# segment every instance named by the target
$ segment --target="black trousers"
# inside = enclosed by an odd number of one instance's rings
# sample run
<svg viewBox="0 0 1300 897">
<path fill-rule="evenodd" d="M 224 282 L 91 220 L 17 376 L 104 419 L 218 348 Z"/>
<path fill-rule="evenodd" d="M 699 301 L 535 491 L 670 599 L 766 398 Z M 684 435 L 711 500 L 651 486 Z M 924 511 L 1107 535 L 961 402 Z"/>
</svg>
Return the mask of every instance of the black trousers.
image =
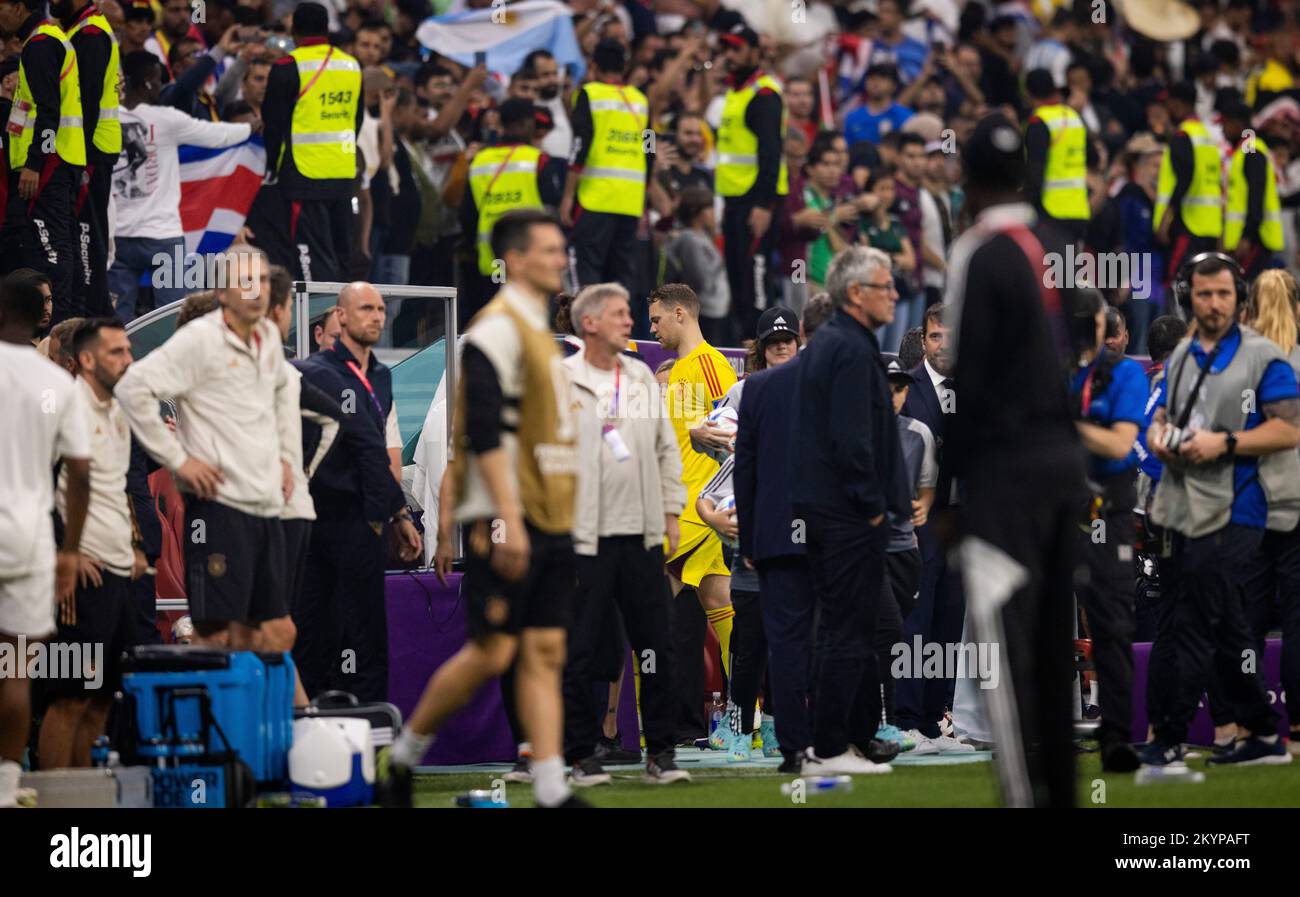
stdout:
<svg viewBox="0 0 1300 897">
<path fill-rule="evenodd" d="M 1157 676 L 1158 714 L 1153 717 L 1156 739 L 1169 745 L 1182 743 L 1214 670 L 1227 700 L 1236 710 L 1236 721 L 1253 732 L 1270 733 L 1277 723 L 1258 675 L 1243 671 L 1243 660 L 1255 647 L 1255 639 L 1247 624 L 1243 604 L 1247 575 L 1263 540 L 1264 531 L 1231 524 L 1199 539 L 1173 533 L 1173 552 L 1162 568 L 1166 572 L 1168 595 L 1151 661 Z"/>
<path fill-rule="evenodd" d="M 915 606 L 905 613 L 901 640 L 910 645 L 919 634 L 923 643 L 944 645 L 961 641 L 965 616 L 965 603 L 958 572 L 948 566 L 944 547 L 940 542 L 936 525 L 932 522 L 916 529 L 922 565 L 920 581 Z M 904 678 L 896 682 L 897 724 L 903 730 L 916 729 L 928 737 L 937 737 L 945 710 L 950 707 L 955 686 L 955 678 Z"/>
<path fill-rule="evenodd" d="M 579 287 L 606 282 L 618 282 L 628 290 L 630 295 L 638 295 L 639 274 L 642 259 L 641 246 L 636 239 L 640 217 L 593 211 L 583 209 L 575 220 L 571 238 Z"/>
<path fill-rule="evenodd" d="M 671 620 L 673 652 L 677 662 L 677 695 L 675 712 L 676 743 L 688 743 L 708 735 L 709 722 L 705 713 L 705 667 L 704 656 L 708 621 L 694 588 L 686 585 L 673 600 Z"/>
<path fill-rule="evenodd" d="M 476 313 L 489 302 L 501 285 L 492 282 L 490 277 L 479 273 L 477 255 L 460 261 L 460 279 L 458 284 L 457 307 L 457 327 L 459 333 L 463 333 Z"/>
<path fill-rule="evenodd" d="M 731 316 L 742 338 L 749 338 L 756 332 L 757 320 L 761 311 L 773 303 L 766 294 L 767 275 L 771 268 L 772 251 L 776 244 L 778 215 L 773 213 L 770 225 L 762 237 L 756 239 L 749 225 L 749 216 L 755 204 L 741 197 L 728 197 L 724 202 L 722 229 L 724 245 L 724 260 L 731 289 Z"/>
<path fill-rule="evenodd" d="M 1038 459 L 1010 458 L 993 470 L 989 465 L 967 481 L 967 502 L 961 507 L 964 532 L 994 546 L 1022 566 L 1026 581 L 1013 592 L 1001 611 L 1002 642 L 999 653 L 1004 675 L 1009 667 L 1011 691 L 1018 715 L 1025 767 L 1014 774 L 1026 776 L 1035 806 L 1072 806 L 1075 799 L 1072 697 L 1073 671 L 1072 641 L 1074 612 L 1072 590 L 1079 504 L 1083 499 L 1080 480 L 1077 491 L 1060 458 L 1044 455 Z M 990 638 L 991 634 L 977 633 L 977 638 Z"/>
<path fill-rule="evenodd" d="M 807 551 L 816 597 L 817 620 L 813 672 L 813 746 L 818 757 L 829 758 L 844 753 L 851 743 L 863 748 L 874 737 L 881 715 L 880 681 L 875 652 L 875 632 L 884 583 L 885 551 L 890 530 L 885 523 L 873 527 L 864 517 L 824 513 L 816 510 L 796 508 L 796 514 L 807 521 Z"/>
<path fill-rule="evenodd" d="M 753 714 L 761 686 L 768 671 L 768 645 L 764 631 L 760 592 L 732 589 L 731 598 L 735 614 L 730 645 L 732 654 L 731 667 L 730 698 L 736 709 L 732 724 L 738 731 L 747 732 L 752 731 Z M 775 715 L 775 703 L 769 689 L 765 693 L 764 712 Z"/>
<path fill-rule="evenodd" d="M 336 282 L 344 279 L 351 250 L 352 209 L 350 199 L 302 199 L 289 201 L 289 235 L 296 253 L 292 270 L 296 279 L 320 282 Z"/>
<path fill-rule="evenodd" d="M 760 581 L 760 603 L 768 651 L 772 704 L 778 710 L 774 714 L 777 737 L 783 752 L 801 753 L 812 744 L 808 707 L 808 688 L 815 603 L 811 572 L 805 556 L 789 556 L 759 561 L 758 566 Z"/>
<path fill-rule="evenodd" d="M 915 605 L 923 568 L 920 552 L 919 548 L 886 553 L 884 597 L 880 603 L 876 635 L 876 655 L 880 673 L 882 701 L 882 723 L 896 724 L 896 703 L 897 681 L 892 672 L 893 646 L 902 640 L 904 618 L 909 615 Z"/>
<path fill-rule="evenodd" d="M 18 193 L 18 173 L 9 175 L 9 193 L 3 228 L 0 232 L 0 266 L 5 274 L 22 267 L 32 268 L 50 278 L 53 306 L 52 325 L 84 314 L 75 273 L 78 267 L 74 235 L 75 228 L 73 211 L 74 195 L 79 183 L 81 168 L 55 160 L 48 164 L 37 193 L 31 200 L 23 200 Z"/>
<path fill-rule="evenodd" d="M 570 765 L 593 755 L 607 706 L 592 686 L 593 681 L 617 679 L 617 670 L 610 670 L 608 645 L 601 642 L 613 635 L 606 621 L 616 612 L 623 620 L 641 681 L 640 702 L 648 754 L 656 756 L 673 749 L 676 694 L 671 626 L 672 597 L 663 569 L 663 551 L 659 545 L 646 550 L 641 534 L 600 538 L 596 556 L 577 556 L 578 590 L 567 640 L 567 653 L 563 679 L 566 760 Z M 621 633 L 616 640 L 621 650 Z"/>
<path fill-rule="evenodd" d="M 1104 536 L 1096 542 L 1092 526 L 1079 535 L 1079 555 L 1082 562 L 1076 573 L 1075 592 L 1085 612 L 1092 643 L 1092 657 L 1097 677 L 1102 719 L 1097 738 L 1103 742 L 1131 742 L 1132 699 L 1134 678 L 1132 647 L 1135 625 L 1135 593 L 1136 573 L 1133 548 L 1136 535 L 1130 502 L 1119 504 L 1102 518 L 1105 524 Z"/>
<path fill-rule="evenodd" d="M 1286 698 L 1286 708 L 1290 726 L 1294 729 L 1300 726 L 1300 526 L 1287 533 L 1266 531 L 1259 552 L 1250 566 L 1245 588 L 1245 614 L 1255 640 L 1257 673 L 1266 690 L 1273 684 L 1264 680 L 1264 657 L 1265 639 L 1276 610 L 1280 617 L 1282 637 L 1281 686 Z"/>
<path fill-rule="evenodd" d="M 112 172 L 116 157 L 108 157 L 92 152 L 92 158 L 82 177 L 76 200 L 76 235 L 78 246 L 77 290 L 80 294 L 83 313 L 89 316 L 111 316 L 113 312 L 107 281 L 108 253 L 108 205 L 111 192 Z"/>
<path fill-rule="evenodd" d="M 298 631 L 293 657 L 309 698 L 331 688 L 352 692 L 362 703 L 388 700 L 388 639 L 384 584 L 386 552 L 383 536 L 376 535 L 359 514 L 343 516 L 322 515 L 312 524 L 307 553 L 307 567 L 300 593 L 291 597 L 290 611 Z"/>
</svg>

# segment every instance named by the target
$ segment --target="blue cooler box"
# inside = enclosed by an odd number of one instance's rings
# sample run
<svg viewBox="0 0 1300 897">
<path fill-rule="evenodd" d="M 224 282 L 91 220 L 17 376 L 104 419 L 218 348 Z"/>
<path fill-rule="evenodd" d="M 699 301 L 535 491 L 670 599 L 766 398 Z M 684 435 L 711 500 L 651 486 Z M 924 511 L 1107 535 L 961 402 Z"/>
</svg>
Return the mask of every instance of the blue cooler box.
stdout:
<svg viewBox="0 0 1300 897">
<path fill-rule="evenodd" d="M 289 653 L 233 652 L 207 647 L 168 645 L 136 647 L 129 652 L 123 686 L 135 702 L 141 760 L 157 766 L 200 762 L 202 757 L 234 751 L 251 769 L 257 782 L 279 782 L 287 779 L 287 756 L 292 741 L 294 669 Z M 214 725 L 205 725 L 202 695 L 207 699 Z"/>
</svg>

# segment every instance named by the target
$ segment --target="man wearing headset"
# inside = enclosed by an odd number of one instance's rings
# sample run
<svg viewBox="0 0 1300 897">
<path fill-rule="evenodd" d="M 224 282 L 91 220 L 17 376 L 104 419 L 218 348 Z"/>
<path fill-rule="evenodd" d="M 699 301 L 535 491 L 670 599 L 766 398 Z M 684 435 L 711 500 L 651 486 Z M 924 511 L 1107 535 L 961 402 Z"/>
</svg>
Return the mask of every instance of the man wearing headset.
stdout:
<svg viewBox="0 0 1300 897">
<path fill-rule="evenodd" d="M 1143 764 L 1159 766 L 1182 762 L 1182 744 L 1214 667 L 1226 696 L 1236 710 L 1238 726 L 1250 732 L 1229 752 L 1208 761 L 1220 764 L 1284 764 L 1291 760 L 1277 733 L 1277 719 L 1254 672 L 1257 659 L 1242 605 L 1246 568 L 1267 529 L 1290 530 L 1300 519 L 1300 458 L 1294 450 L 1300 442 L 1300 387 L 1286 358 L 1274 343 L 1236 321 L 1246 288 L 1238 267 L 1231 257 L 1215 252 L 1195 256 L 1183 267 L 1174 285 L 1176 297 L 1195 322 L 1195 331 L 1173 351 L 1166 366 L 1166 386 L 1148 433 L 1148 445 L 1165 466 L 1152 508 L 1153 521 L 1171 532 L 1170 556 L 1163 566 L 1171 599 L 1162 603 L 1152 664 L 1155 738 L 1142 753 Z"/>
</svg>

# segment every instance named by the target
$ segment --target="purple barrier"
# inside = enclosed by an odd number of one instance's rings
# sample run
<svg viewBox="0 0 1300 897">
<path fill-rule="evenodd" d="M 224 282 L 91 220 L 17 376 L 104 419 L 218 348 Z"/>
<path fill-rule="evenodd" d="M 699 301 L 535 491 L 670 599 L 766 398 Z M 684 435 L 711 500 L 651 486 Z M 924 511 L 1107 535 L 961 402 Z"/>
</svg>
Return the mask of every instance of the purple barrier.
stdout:
<svg viewBox="0 0 1300 897">
<path fill-rule="evenodd" d="M 441 587 L 433 573 L 389 574 L 386 583 L 390 658 L 389 699 L 401 710 L 404 719 L 409 717 L 432 673 L 463 645 L 466 637 L 465 613 L 459 597 L 460 574 L 453 574 L 448 588 Z M 512 761 L 516 750 L 509 729 L 498 684 L 495 680 L 484 686 L 461 712 L 452 717 L 423 760 L 430 766 Z M 639 733 L 629 655 L 628 669 L 619 709 L 619 726 L 628 749 L 637 748 Z"/>
<path fill-rule="evenodd" d="M 459 597 L 460 574 L 453 575 L 449 589 L 441 587 L 432 573 L 388 575 L 387 600 L 390 653 L 389 698 L 408 718 L 433 671 L 460 649 L 465 639 L 465 613 Z M 425 763 L 433 765 L 455 765 L 513 760 L 515 749 L 503 708 L 499 686 L 495 681 L 484 686 L 466 708 L 452 718 L 426 756 Z M 1148 721 L 1144 705 L 1151 643 L 1134 644 L 1135 686 L 1132 727 L 1134 740 L 1145 740 Z M 1280 683 L 1281 644 L 1279 639 L 1268 639 L 1263 664 L 1274 708 L 1279 715 L 1279 733 L 1286 736 L 1288 727 Z M 639 731 L 632 674 L 632 659 L 629 653 L 618 716 L 625 747 L 637 749 Z M 1213 742 L 1213 728 L 1207 708 L 1201 706 L 1189 731 L 1188 742 L 1207 745 Z"/>
<path fill-rule="evenodd" d="M 1135 687 L 1133 706 L 1132 737 L 1138 741 L 1145 740 L 1148 723 L 1145 706 L 1146 684 L 1152 643 L 1134 643 Z M 1263 665 L 1270 701 L 1279 718 L 1278 733 L 1284 737 L 1288 735 L 1289 724 L 1283 700 L 1284 696 L 1280 683 L 1281 639 L 1267 639 Z M 1203 698 L 1188 733 L 1188 742 L 1194 744 L 1209 745 L 1213 743 L 1213 726 L 1208 709 Z"/>
</svg>

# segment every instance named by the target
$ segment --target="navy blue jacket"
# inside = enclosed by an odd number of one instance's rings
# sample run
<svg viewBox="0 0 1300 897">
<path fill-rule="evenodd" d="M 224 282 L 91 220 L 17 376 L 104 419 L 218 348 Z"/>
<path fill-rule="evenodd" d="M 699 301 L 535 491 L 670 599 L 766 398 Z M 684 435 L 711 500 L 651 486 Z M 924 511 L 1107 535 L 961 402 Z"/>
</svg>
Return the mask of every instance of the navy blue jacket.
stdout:
<svg viewBox="0 0 1300 897">
<path fill-rule="evenodd" d="M 901 445 L 885 368 L 874 333 L 838 308 L 831 320 L 818 329 L 802 353 L 798 369 L 794 443 L 787 473 L 795 510 L 872 518 L 889 511 L 905 516 L 911 513 L 910 490 L 902 459 Z"/>
<path fill-rule="evenodd" d="M 790 453 L 794 427 L 793 409 L 797 400 L 799 356 L 781 366 L 756 373 L 746 379 L 740 408 L 733 475 L 741 555 L 755 561 L 807 553 L 803 539 L 795 540 L 794 514 L 789 485 Z"/>
<path fill-rule="evenodd" d="M 366 377 L 375 393 L 373 400 L 363 381 L 352 372 L 347 363 L 357 361 L 340 341 L 334 347 L 294 363 L 307 382 L 321 390 L 341 405 L 343 413 L 335 447 L 323 459 L 309 485 L 319 518 L 343 517 L 360 513 L 367 522 L 387 521 L 404 505 L 404 497 L 390 470 L 385 437 L 385 424 L 392 402 L 391 370 L 371 353 Z M 304 446 L 313 446 L 319 441 L 319 427 L 309 421 L 303 420 Z"/>
</svg>

